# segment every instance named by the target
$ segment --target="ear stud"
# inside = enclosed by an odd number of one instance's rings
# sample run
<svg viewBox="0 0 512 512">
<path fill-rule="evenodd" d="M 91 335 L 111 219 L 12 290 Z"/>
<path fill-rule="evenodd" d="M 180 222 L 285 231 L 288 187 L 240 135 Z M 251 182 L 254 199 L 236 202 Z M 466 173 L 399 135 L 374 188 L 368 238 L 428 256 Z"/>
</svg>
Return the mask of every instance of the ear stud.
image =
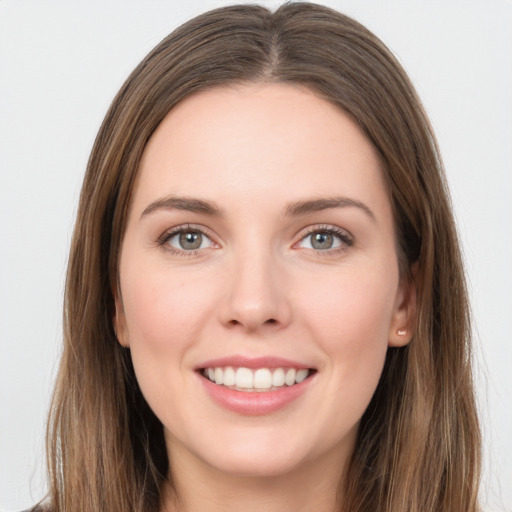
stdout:
<svg viewBox="0 0 512 512">
<path fill-rule="evenodd" d="M 407 333 L 407 329 L 405 328 L 401 328 L 397 330 L 397 334 L 400 336 L 405 336 Z"/>
</svg>

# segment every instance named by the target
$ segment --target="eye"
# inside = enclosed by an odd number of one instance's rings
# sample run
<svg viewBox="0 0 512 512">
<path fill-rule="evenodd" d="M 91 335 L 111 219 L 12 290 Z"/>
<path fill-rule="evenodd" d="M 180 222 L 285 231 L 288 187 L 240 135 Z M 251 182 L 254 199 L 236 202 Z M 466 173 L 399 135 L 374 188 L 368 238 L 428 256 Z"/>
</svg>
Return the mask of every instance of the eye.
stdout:
<svg viewBox="0 0 512 512">
<path fill-rule="evenodd" d="M 310 234 L 303 238 L 300 244 L 301 247 L 308 248 L 318 250 L 327 250 L 335 248 L 341 246 L 341 240 L 332 233 L 324 231 L 319 231 Z"/>
<path fill-rule="evenodd" d="M 352 237 L 346 232 L 338 228 L 318 228 L 309 231 L 297 244 L 298 247 L 320 251 L 339 250 L 350 246 L 354 243 Z"/>
<path fill-rule="evenodd" d="M 167 246 L 173 250 L 180 252 L 192 252 L 211 247 L 213 244 L 212 240 L 204 233 L 197 229 L 183 227 L 164 234 L 159 241 L 159 244 L 163 246 Z"/>
</svg>

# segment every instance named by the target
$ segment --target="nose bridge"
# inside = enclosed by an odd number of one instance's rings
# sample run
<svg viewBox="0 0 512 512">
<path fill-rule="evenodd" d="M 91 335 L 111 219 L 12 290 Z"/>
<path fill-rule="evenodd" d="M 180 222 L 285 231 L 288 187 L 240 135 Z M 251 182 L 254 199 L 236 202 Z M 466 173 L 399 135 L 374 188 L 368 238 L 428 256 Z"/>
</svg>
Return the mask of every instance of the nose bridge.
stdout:
<svg viewBox="0 0 512 512">
<path fill-rule="evenodd" d="M 283 274 L 278 257 L 272 249 L 269 244 L 249 243 L 233 252 L 233 256 L 231 259 L 229 288 L 223 308 L 223 321 L 230 325 L 239 325 L 248 330 L 256 330 L 262 326 L 278 325 L 282 326 L 289 322 L 290 309 L 285 288 L 283 284 Z"/>
</svg>

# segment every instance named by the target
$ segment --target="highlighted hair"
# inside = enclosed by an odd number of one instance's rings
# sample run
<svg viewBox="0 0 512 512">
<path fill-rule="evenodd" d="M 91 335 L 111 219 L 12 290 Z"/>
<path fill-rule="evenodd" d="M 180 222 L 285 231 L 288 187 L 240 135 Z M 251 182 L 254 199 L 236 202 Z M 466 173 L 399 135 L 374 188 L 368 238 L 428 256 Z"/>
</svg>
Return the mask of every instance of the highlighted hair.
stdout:
<svg viewBox="0 0 512 512">
<path fill-rule="evenodd" d="M 474 403 L 468 303 L 461 256 L 440 156 L 431 127 L 411 83 L 396 59 L 378 38 L 354 20 L 319 4 L 287 3 L 273 13 L 263 7 L 248 5 L 216 9 L 187 22 L 162 41 L 130 75 L 111 105 L 93 147 L 83 185 L 69 261 L 65 295 L 64 349 L 49 419 L 47 445 L 50 480 L 49 505 L 54 512 L 120 512 L 157 510 L 163 483 L 172 479 L 161 425 L 147 405 L 137 385 L 128 350 L 118 345 L 112 323 L 119 254 L 131 192 L 143 150 L 152 134 L 167 113 L 185 97 L 210 87 L 249 82 L 300 83 L 349 114 L 379 153 L 394 213 L 402 278 L 409 278 L 414 264 L 417 305 L 415 335 L 409 346 L 389 349 L 381 380 L 361 423 L 347 478 L 340 486 L 344 500 L 339 509 L 354 512 L 476 512 L 480 465 L 480 434 Z"/>
</svg>

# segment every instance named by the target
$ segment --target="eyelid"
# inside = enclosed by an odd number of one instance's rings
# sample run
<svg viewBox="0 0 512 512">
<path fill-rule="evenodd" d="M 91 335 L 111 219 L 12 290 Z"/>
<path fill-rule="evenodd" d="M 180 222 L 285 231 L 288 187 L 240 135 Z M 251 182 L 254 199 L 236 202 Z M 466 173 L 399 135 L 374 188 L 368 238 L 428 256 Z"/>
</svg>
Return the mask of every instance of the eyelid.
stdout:
<svg viewBox="0 0 512 512">
<path fill-rule="evenodd" d="M 175 226 L 166 230 L 157 238 L 156 243 L 158 246 L 171 253 L 187 256 L 196 255 L 200 252 L 210 248 L 219 247 L 215 234 L 209 229 L 202 225 L 188 223 Z M 330 233 L 339 239 L 341 243 L 338 247 L 323 250 L 315 249 L 310 249 L 318 253 L 327 254 L 331 254 L 344 251 L 355 243 L 355 239 L 349 231 L 338 226 L 325 224 L 319 224 L 306 227 L 299 232 L 296 238 L 296 242 L 293 243 L 292 248 L 300 248 L 299 245 L 305 238 L 315 233 Z M 180 233 L 186 232 L 191 231 L 198 232 L 210 240 L 211 246 L 207 248 L 192 250 L 181 250 L 166 244 L 170 239 Z"/>
<path fill-rule="evenodd" d="M 297 236 L 298 240 L 293 245 L 294 248 L 301 248 L 297 246 L 309 236 L 315 233 L 329 233 L 335 236 L 341 241 L 341 245 L 338 247 L 323 250 L 311 249 L 318 253 L 329 254 L 347 250 L 346 249 L 354 245 L 355 239 L 353 235 L 347 230 L 335 225 L 320 224 L 309 226 L 301 230 Z"/>
<path fill-rule="evenodd" d="M 207 228 L 205 226 L 187 223 L 175 226 L 166 230 L 157 238 L 156 243 L 158 246 L 171 253 L 187 256 L 192 255 L 197 255 L 200 251 L 204 251 L 206 249 L 186 250 L 181 250 L 167 244 L 170 239 L 179 234 L 185 232 L 197 232 L 209 239 L 211 242 L 211 246 L 220 246 L 215 240 L 215 235 Z"/>
</svg>

